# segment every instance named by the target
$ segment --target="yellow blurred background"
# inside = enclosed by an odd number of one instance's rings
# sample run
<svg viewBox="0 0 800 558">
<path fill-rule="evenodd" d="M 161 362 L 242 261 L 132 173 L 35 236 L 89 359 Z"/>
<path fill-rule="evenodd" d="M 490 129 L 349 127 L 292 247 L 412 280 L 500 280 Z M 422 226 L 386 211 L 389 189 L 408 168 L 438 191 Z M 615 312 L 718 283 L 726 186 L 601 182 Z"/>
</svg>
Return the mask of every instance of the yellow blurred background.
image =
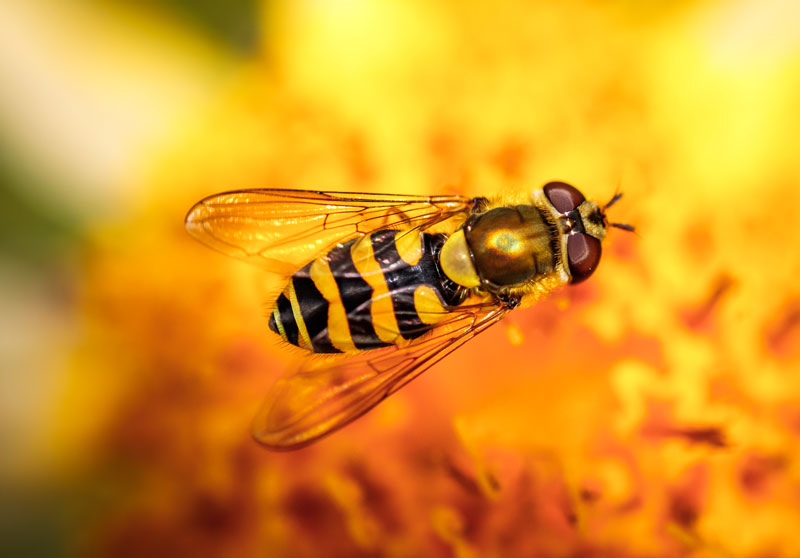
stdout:
<svg viewBox="0 0 800 558">
<path fill-rule="evenodd" d="M 687 0 L 680 2 L 502 0 L 498 2 L 405 0 L 83 1 L 35 0 L 0 4 L 0 491 L 0 555 L 137 556 L 778 557 L 800 557 L 800 286 L 800 233 L 795 225 L 800 194 L 800 4 L 790 0 Z M 270 299 L 283 280 L 205 249 L 183 232 L 183 214 L 200 197 L 228 189 L 263 187 L 482 195 L 537 187 L 550 180 L 567 180 L 601 202 L 624 190 L 612 217 L 637 226 L 638 234 L 613 233 L 596 276 L 508 319 L 457 352 L 353 425 L 303 451 L 274 455 L 252 441 L 248 426 L 269 385 L 295 363 L 266 327 Z"/>
</svg>

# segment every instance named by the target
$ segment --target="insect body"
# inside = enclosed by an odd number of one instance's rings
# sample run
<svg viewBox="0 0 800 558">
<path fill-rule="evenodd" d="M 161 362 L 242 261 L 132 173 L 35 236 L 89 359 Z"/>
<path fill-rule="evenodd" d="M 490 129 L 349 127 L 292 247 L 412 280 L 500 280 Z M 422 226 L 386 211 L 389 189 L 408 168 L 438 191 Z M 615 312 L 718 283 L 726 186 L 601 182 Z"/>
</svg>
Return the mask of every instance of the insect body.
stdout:
<svg viewBox="0 0 800 558">
<path fill-rule="evenodd" d="M 310 360 L 302 369 L 276 383 L 254 425 L 255 438 L 272 449 L 300 448 L 352 421 L 468 340 L 495 323 L 520 304 L 534 301 L 561 286 L 586 280 L 597 267 L 608 225 L 633 230 L 627 225 L 608 222 L 604 211 L 621 197 L 617 195 L 603 208 L 588 200 L 573 186 L 553 181 L 512 204 L 459 196 L 401 196 L 284 190 L 248 190 L 214 195 L 193 206 L 186 219 L 187 230 L 201 241 L 224 252 L 261 264 L 273 271 L 291 275 L 270 316 L 269 327 L 288 342 L 314 353 L 342 353 L 324 360 Z"/>
<path fill-rule="evenodd" d="M 306 265 L 292 276 L 276 303 L 269 322 L 269 327 L 290 343 L 317 353 L 350 352 L 380 348 L 420 337 L 446 314 L 445 308 L 455 308 L 467 298 L 468 290 L 449 279 L 439 267 L 440 253 L 445 240 L 444 235 L 386 229 L 338 245 Z"/>
</svg>

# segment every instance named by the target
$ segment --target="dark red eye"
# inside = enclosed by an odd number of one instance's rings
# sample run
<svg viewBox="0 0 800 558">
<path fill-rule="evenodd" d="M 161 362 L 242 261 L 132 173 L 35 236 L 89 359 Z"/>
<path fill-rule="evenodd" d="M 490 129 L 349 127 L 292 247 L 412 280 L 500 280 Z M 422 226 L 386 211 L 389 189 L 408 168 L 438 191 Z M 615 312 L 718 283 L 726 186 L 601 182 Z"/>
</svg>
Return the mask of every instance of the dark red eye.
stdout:
<svg viewBox="0 0 800 558">
<path fill-rule="evenodd" d="M 568 236 L 567 243 L 567 256 L 568 264 L 571 276 L 571 283 L 574 284 L 581 282 L 589 277 L 597 267 L 599 263 L 601 255 L 601 242 L 596 238 L 586 234 L 580 233 L 576 233 Z"/>
<path fill-rule="evenodd" d="M 578 207 L 585 199 L 582 193 L 572 186 L 563 182 L 550 182 L 543 187 L 546 196 L 556 209 L 561 213 L 567 213 Z"/>
</svg>

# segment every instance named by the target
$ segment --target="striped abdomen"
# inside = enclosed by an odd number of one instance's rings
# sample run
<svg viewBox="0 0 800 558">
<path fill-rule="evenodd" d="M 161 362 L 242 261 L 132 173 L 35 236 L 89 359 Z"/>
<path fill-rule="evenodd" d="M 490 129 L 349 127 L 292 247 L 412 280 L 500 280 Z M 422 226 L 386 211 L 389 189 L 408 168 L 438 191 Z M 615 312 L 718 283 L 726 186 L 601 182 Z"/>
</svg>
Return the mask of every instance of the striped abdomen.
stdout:
<svg viewBox="0 0 800 558">
<path fill-rule="evenodd" d="M 462 304 L 468 292 L 442 275 L 438 265 L 438 256 L 445 236 L 390 230 L 383 230 L 336 247 L 296 272 L 276 302 L 269 324 L 270 328 L 291 343 L 316 353 L 347 352 L 372 349 L 419 337 L 448 315 L 447 307 Z"/>
</svg>

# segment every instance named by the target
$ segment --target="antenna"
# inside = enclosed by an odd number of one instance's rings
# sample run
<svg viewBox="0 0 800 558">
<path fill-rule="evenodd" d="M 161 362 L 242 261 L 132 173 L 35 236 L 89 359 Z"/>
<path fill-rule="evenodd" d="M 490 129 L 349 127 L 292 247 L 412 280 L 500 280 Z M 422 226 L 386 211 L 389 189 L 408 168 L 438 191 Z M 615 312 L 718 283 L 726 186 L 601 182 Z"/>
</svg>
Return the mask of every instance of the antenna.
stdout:
<svg viewBox="0 0 800 558">
<path fill-rule="evenodd" d="M 609 223 L 610 226 L 630 232 L 635 232 L 635 228 L 633 225 L 620 223 L 615 223 L 611 222 L 613 223 Z"/>
<path fill-rule="evenodd" d="M 608 208 L 612 206 L 616 203 L 621 199 L 623 195 L 621 192 L 617 192 L 603 207 L 603 211 L 607 210 Z"/>
</svg>

